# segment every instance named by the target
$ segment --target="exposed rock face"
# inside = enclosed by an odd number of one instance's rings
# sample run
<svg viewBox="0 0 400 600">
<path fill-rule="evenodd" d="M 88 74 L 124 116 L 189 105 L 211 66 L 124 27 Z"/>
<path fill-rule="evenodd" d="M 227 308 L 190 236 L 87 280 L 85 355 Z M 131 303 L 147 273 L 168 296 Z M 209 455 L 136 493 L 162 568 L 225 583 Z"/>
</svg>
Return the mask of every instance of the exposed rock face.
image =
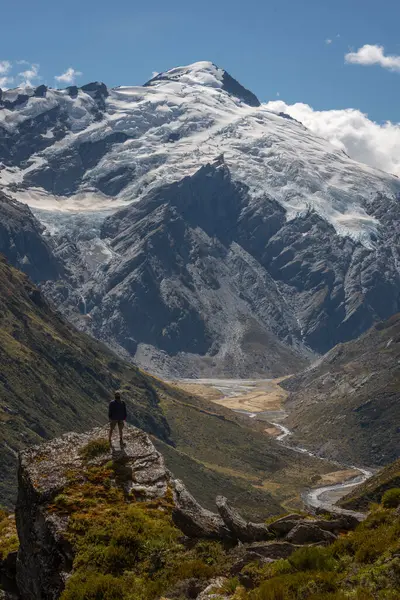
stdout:
<svg viewBox="0 0 400 600">
<path fill-rule="evenodd" d="M 20 540 L 20 547 L 17 563 L 17 583 L 23 600 L 57 600 L 64 587 L 66 578 L 72 567 L 73 551 L 64 534 L 68 524 L 68 517 L 61 517 L 48 510 L 49 503 L 62 491 L 68 480 L 68 472 L 83 469 L 84 463 L 81 452 L 84 447 L 92 440 L 106 437 L 106 430 L 98 427 L 87 434 L 67 434 L 51 442 L 25 450 L 20 455 L 19 478 L 19 492 L 16 510 L 17 529 Z M 126 446 L 120 451 L 114 451 L 112 457 L 123 473 L 127 493 L 133 491 L 144 500 L 166 496 L 170 478 L 161 455 L 157 452 L 147 435 L 139 429 L 129 427 L 125 436 Z M 104 464 L 111 459 L 108 452 L 93 459 L 93 464 Z"/>
<path fill-rule="evenodd" d="M 197 538 L 229 539 L 233 538 L 232 534 L 226 526 L 224 522 L 219 516 L 212 512 L 201 507 L 189 492 L 181 481 L 177 480 L 174 483 L 174 496 L 175 508 L 173 512 L 173 518 L 175 523 L 188 537 Z"/>
<path fill-rule="evenodd" d="M 102 228 L 102 236 L 112 248 L 116 258 L 100 268 L 82 289 L 91 317 L 89 325 L 91 333 L 105 341 L 113 339 L 123 351 L 134 355 L 137 363 L 161 374 L 171 373 L 190 376 L 204 371 L 233 376 L 268 373 L 277 376 L 306 364 L 309 353 L 302 343 L 296 320 L 281 295 L 276 283 L 261 264 L 244 248 L 243 241 L 249 239 L 247 223 L 251 218 L 246 187 L 232 182 L 229 170 L 223 164 L 219 166 L 206 166 L 193 176 L 150 193 L 145 199 L 107 219 Z M 276 206 L 266 206 L 272 221 L 276 220 Z M 54 296 L 54 301 L 68 309 L 68 301 Z M 240 215 L 244 210 L 246 223 L 240 221 Z M 272 226 L 266 224 L 261 235 Z M 285 221 L 282 209 L 279 218 Z"/>
<path fill-rule="evenodd" d="M 247 547 L 248 551 L 262 557 L 275 560 L 289 557 L 294 551 L 301 546 L 290 543 L 287 541 L 272 541 L 264 543 L 260 542 L 251 544 Z"/>
<path fill-rule="evenodd" d="M 273 537 L 265 524 L 260 523 L 246 522 L 237 511 L 234 510 L 229 504 L 227 499 L 219 495 L 216 500 L 216 504 L 219 512 L 223 520 L 229 529 L 239 541 L 244 542 L 267 540 Z"/>
<path fill-rule="evenodd" d="M 397 251 L 400 225 L 396 216 L 399 201 L 382 197 L 364 206 L 371 217 L 379 213 L 391 251 L 378 240 L 370 249 L 348 237 L 339 236 L 333 227 L 312 210 L 288 221 L 285 209 L 276 201 L 267 197 L 255 203 L 246 186 L 232 179 L 230 170 L 222 159 L 179 182 L 156 188 L 135 203 L 105 220 L 100 234 L 116 256 L 99 268 L 78 291 L 86 300 L 91 319 L 87 324 L 91 333 L 134 357 L 138 364 L 164 375 L 200 376 L 204 373 L 214 376 L 280 375 L 301 368 L 314 352 L 324 353 L 337 343 L 356 337 L 378 320 L 389 316 L 400 309 L 400 280 Z M 48 290 L 55 302 L 68 313 L 70 304 L 77 304 L 74 288 L 69 295 L 57 296 L 57 290 Z"/>
<path fill-rule="evenodd" d="M 285 535 L 298 524 L 298 521 L 301 520 L 301 516 L 297 514 L 289 514 L 269 524 L 268 528 L 272 533 L 278 537 L 281 537 Z"/>
<path fill-rule="evenodd" d="M 292 432 L 294 443 L 304 446 L 327 457 L 344 463 L 374 466 L 381 466 L 396 460 L 400 453 L 400 393 L 400 313 L 385 321 L 377 324 L 361 337 L 346 344 L 337 345 L 310 368 L 281 383 L 290 393 L 288 400 L 288 426 Z M 382 307 L 388 297 L 382 292 Z M 381 272 L 386 272 L 382 263 Z"/>
<path fill-rule="evenodd" d="M 23 271 L 35 282 L 58 279 L 64 271 L 61 264 L 55 257 L 51 246 L 42 236 L 44 228 L 34 216 L 28 206 L 20 203 L 7 196 L 0 191 L 0 253 L 4 254 L 12 265 Z"/>
</svg>

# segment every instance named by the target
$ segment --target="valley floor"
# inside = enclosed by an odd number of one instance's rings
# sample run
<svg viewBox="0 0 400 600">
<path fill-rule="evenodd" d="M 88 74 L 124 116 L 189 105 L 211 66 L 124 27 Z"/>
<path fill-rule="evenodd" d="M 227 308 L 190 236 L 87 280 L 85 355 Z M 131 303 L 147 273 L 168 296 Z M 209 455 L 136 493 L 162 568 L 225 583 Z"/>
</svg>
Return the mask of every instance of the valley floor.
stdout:
<svg viewBox="0 0 400 600">
<path fill-rule="evenodd" d="M 302 453 L 324 459 L 304 448 L 292 445 L 287 441 L 292 432 L 280 423 L 288 416 L 284 406 L 284 401 L 288 394 L 279 384 L 284 378 L 275 379 L 258 379 L 254 380 L 234 379 L 183 379 L 173 382 L 178 386 L 187 391 L 239 413 L 247 414 L 249 418 L 266 423 L 265 433 L 274 437 L 285 446 Z M 372 472 L 366 469 L 337 463 L 338 469 L 321 475 L 312 488 L 304 490 L 302 497 L 304 503 L 312 507 L 331 508 L 337 501 L 371 476 Z"/>
</svg>

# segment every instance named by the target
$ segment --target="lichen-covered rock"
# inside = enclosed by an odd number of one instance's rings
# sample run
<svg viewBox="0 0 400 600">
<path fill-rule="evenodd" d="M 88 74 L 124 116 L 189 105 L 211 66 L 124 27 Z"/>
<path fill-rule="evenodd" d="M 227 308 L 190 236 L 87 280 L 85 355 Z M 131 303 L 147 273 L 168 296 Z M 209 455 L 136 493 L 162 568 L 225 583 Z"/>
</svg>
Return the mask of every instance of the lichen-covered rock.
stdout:
<svg viewBox="0 0 400 600">
<path fill-rule="evenodd" d="M 271 534 L 265 524 L 248 522 L 235 510 L 230 506 L 227 499 L 222 496 L 217 496 L 216 503 L 219 513 L 227 527 L 238 540 L 242 542 L 253 542 L 271 539 Z"/>
<path fill-rule="evenodd" d="M 71 570 L 74 556 L 73 550 L 65 535 L 68 524 L 69 517 L 50 510 L 49 505 L 62 492 L 72 474 L 77 478 L 88 464 L 97 465 L 104 465 L 112 460 L 114 465 L 115 485 L 122 485 L 127 495 L 133 493 L 135 498 L 147 500 L 164 497 L 167 493 L 170 477 L 161 455 L 154 447 L 148 436 L 142 431 L 133 427 L 127 427 L 125 435 L 125 445 L 122 449 L 113 451 L 107 450 L 106 438 L 107 432 L 106 428 L 97 428 L 85 434 L 70 433 L 45 444 L 27 449 L 20 454 L 19 475 L 19 490 L 16 511 L 16 519 L 20 545 L 17 562 L 17 583 L 23 600 L 54 600 L 58 599 L 65 585 L 66 578 Z M 97 442 L 103 439 L 103 444 Z"/>
</svg>

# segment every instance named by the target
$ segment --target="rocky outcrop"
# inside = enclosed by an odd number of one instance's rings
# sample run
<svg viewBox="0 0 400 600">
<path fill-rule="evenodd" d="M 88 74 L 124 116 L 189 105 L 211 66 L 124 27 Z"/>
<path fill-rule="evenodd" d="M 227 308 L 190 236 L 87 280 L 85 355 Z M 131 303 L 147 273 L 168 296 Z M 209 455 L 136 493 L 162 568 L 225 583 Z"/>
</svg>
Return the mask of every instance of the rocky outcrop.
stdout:
<svg viewBox="0 0 400 600">
<path fill-rule="evenodd" d="M 268 525 L 268 529 L 275 535 L 278 537 L 282 537 L 288 533 L 297 525 L 299 520 L 301 520 L 301 516 L 297 514 L 289 514 L 274 521 Z"/>
<path fill-rule="evenodd" d="M 68 524 L 68 515 L 61 516 L 49 510 L 49 506 L 56 496 L 61 493 L 67 483 L 71 472 L 81 472 L 84 468 L 86 459 L 83 451 L 91 441 L 106 437 L 106 430 L 98 427 L 87 434 L 70 433 L 48 443 L 21 452 L 19 468 L 19 491 L 16 509 L 16 519 L 20 545 L 17 562 L 17 584 L 23 600 L 56 600 L 60 595 L 64 587 L 66 579 L 71 571 L 74 556 L 72 548 L 65 534 Z M 135 498 L 147 500 L 166 496 L 170 480 L 170 476 L 165 467 L 162 456 L 156 451 L 148 436 L 141 430 L 129 426 L 125 437 L 126 445 L 120 450 L 114 450 L 111 456 L 109 452 L 104 450 L 88 461 L 94 465 L 103 465 L 111 460 L 116 464 L 114 485 L 123 485 L 127 495 L 133 493 Z"/>
<path fill-rule="evenodd" d="M 216 500 L 216 504 L 219 512 L 227 528 L 232 532 L 236 539 L 242 542 L 251 542 L 271 539 L 272 535 L 267 526 L 261 523 L 254 523 L 245 521 L 241 515 L 230 506 L 227 499 L 222 496 L 218 496 Z"/>
<path fill-rule="evenodd" d="M 212 539 L 222 541 L 227 550 L 232 575 L 238 574 L 250 562 L 265 563 L 287 557 L 305 544 L 326 545 L 335 540 L 337 533 L 352 526 L 344 516 L 333 520 L 306 518 L 295 513 L 276 520 L 270 525 L 248 522 L 220 495 L 216 500 L 219 515 L 204 509 L 188 491 L 182 482 L 174 479 L 171 473 L 166 469 L 162 455 L 156 450 L 149 437 L 141 430 L 128 425 L 125 432 L 125 445 L 109 448 L 106 438 L 108 428 L 96 428 L 86 434 L 70 433 L 40 446 L 35 446 L 20 452 L 18 501 L 16 508 L 16 521 L 20 544 L 17 557 L 11 555 L 4 561 L 3 572 L 7 569 L 11 580 L 16 569 L 16 583 L 22 600 L 58 600 L 73 569 L 76 548 L 71 540 L 69 527 L 71 517 L 78 508 L 65 509 L 68 498 L 78 498 L 90 478 L 107 477 L 107 487 L 101 490 L 116 488 L 122 505 L 145 502 L 164 511 L 171 511 L 172 520 L 185 536 L 180 539 L 186 547 L 192 548 L 198 539 Z M 178 582 L 173 593 L 184 597 L 213 598 L 212 583 L 194 577 Z"/>
<path fill-rule="evenodd" d="M 44 228 L 34 216 L 28 206 L 10 198 L 0 191 L 0 253 L 5 255 L 11 264 L 24 272 L 35 282 L 58 279 L 63 273 L 63 266 L 55 257 L 51 246 L 43 237 Z"/>
<path fill-rule="evenodd" d="M 188 537 L 195 538 L 228 539 L 232 539 L 233 535 L 224 522 L 219 516 L 212 512 L 201 507 L 201 506 L 188 491 L 181 481 L 177 480 L 173 483 L 173 488 L 175 508 L 173 510 L 173 518 L 175 523 Z"/>
</svg>

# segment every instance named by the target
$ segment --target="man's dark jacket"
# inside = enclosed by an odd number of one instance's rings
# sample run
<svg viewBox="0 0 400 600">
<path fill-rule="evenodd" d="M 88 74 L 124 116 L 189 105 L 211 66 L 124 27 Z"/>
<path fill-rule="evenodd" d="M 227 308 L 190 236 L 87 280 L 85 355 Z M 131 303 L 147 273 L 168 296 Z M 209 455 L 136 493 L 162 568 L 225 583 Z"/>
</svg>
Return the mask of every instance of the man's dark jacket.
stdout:
<svg viewBox="0 0 400 600">
<path fill-rule="evenodd" d="M 109 405 L 109 420 L 121 421 L 126 420 L 127 416 L 126 403 L 123 401 L 112 400 Z"/>
</svg>

